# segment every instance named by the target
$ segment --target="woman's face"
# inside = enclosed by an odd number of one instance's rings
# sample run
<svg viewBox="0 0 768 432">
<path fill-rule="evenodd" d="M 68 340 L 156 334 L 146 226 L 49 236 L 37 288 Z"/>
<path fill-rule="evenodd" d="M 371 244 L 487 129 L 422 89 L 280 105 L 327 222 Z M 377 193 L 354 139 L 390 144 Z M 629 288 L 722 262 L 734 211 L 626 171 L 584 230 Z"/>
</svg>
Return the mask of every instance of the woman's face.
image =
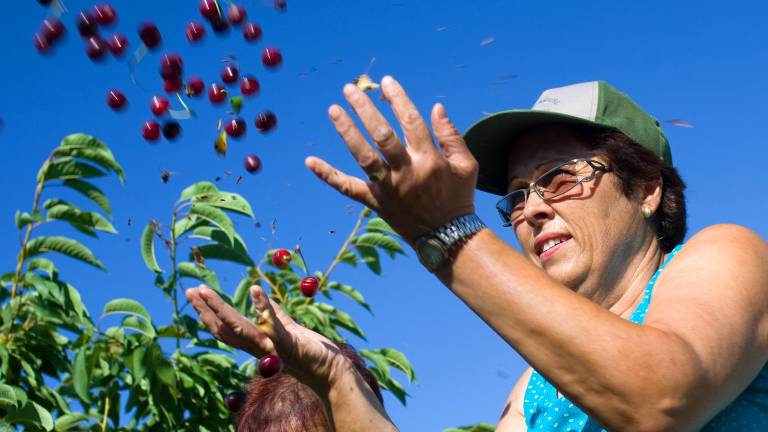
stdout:
<svg viewBox="0 0 768 432">
<path fill-rule="evenodd" d="M 595 179 L 580 184 L 563 196 L 545 202 L 533 190 L 528 196 L 523 215 L 512 223 L 519 242 L 525 254 L 552 277 L 572 289 L 587 295 L 594 294 L 601 285 L 612 280 L 611 272 L 618 268 L 625 268 L 626 261 L 638 250 L 637 241 L 629 241 L 640 237 L 635 230 L 642 229 L 639 203 L 632 203 L 622 194 L 616 177 L 610 173 L 598 172 Z M 511 148 L 508 174 L 509 182 L 508 191 L 523 188 L 547 171 L 565 161 L 577 158 L 590 158 L 611 166 L 604 158 L 595 155 L 574 129 L 565 124 L 534 129 L 522 135 Z M 551 239 L 562 242 L 551 248 Z M 585 176 L 592 172 L 587 166 Z"/>
</svg>

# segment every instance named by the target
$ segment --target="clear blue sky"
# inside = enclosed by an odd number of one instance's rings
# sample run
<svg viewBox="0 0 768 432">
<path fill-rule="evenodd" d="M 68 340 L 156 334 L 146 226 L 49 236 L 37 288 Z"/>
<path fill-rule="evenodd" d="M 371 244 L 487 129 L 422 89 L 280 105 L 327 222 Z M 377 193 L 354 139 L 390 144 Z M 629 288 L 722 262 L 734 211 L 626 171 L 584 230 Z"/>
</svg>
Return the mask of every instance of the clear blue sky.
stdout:
<svg viewBox="0 0 768 432">
<path fill-rule="evenodd" d="M 289 1 L 287 13 L 277 13 L 268 0 L 243 1 L 265 32 L 261 43 L 247 46 L 238 32 L 221 39 L 210 33 L 201 46 L 190 46 L 183 33 L 187 21 L 199 18 L 196 1 L 112 1 L 121 17 L 116 28 L 128 35 L 132 49 L 138 45 L 137 26 L 142 19 L 154 19 L 164 36 L 163 50 L 182 54 L 187 74 L 199 74 L 208 82 L 218 77 L 222 57 L 231 52 L 239 58 L 242 72 L 253 72 L 262 83 L 262 93 L 243 109 L 250 130 L 244 140 L 232 143 L 227 158 L 217 158 L 212 151 L 215 123 L 225 110 L 211 107 L 205 98 L 192 104 L 199 118 L 184 122 L 181 140 L 151 145 L 142 140 L 139 128 L 149 118 L 148 99 L 163 92 L 157 70 L 159 54 L 152 54 L 140 67 L 138 76 L 146 90 L 131 84 L 125 60 L 92 64 L 85 55 L 73 21 L 78 10 L 92 7 L 92 1 L 65 0 L 71 12 L 63 17 L 70 34 L 50 58 L 37 55 L 31 37 L 47 13 L 35 1 L 17 1 L 0 16 L 0 38 L 3 56 L 0 80 L 2 218 L 0 222 L 0 261 L 5 272 L 13 270 L 19 243 L 12 213 L 31 206 L 36 170 L 63 135 L 80 131 L 95 135 L 109 144 L 128 173 L 125 187 L 115 181 L 99 182 L 113 201 L 114 223 L 121 233 L 98 240 L 82 239 L 110 269 L 107 274 L 58 258 L 65 278 L 79 288 L 93 315 L 98 316 L 106 300 L 124 296 L 141 300 L 158 320 L 170 315 L 171 306 L 154 286 L 138 250 L 138 237 L 149 218 L 166 219 L 182 188 L 195 181 L 212 180 L 230 169 L 234 175 L 219 182 L 222 188 L 235 190 L 249 199 L 263 228 L 241 218 L 238 227 L 255 256 L 269 246 L 291 247 L 300 239 L 310 267 L 327 267 L 355 219 L 345 208 L 351 202 L 320 182 L 303 165 L 304 157 L 314 153 L 350 173 L 361 174 L 327 119 L 327 105 L 342 102 L 341 87 L 364 70 L 373 56 L 377 58 L 369 73 L 376 79 L 388 73 L 399 79 L 424 114 L 439 100 L 462 130 L 488 112 L 531 106 L 542 89 L 603 78 L 624 91 L 660 120 L 680 118 L 696 126 L 692 129 L 665 125 L 676 164 L 688 186 L 689 235 L 712 223 L 740 223 L 768 237 L 767 205 L 761 175 L 768 153 L 765 142 L 768 86 L 764 3 L 677 2 L 555 1 Z M 413 395 L 405 409 L 388 395 L 385 405 L 403 431 L 431 431 L 477 421 L 496 422 L 505 398 L 526 363 L 421 266 L 411 251 L 407 257 L 384 261 L 384 278 L 361 270 L 339 269 L 335 276 L 361 290 L 373 306 L 375 318 L 351 304 L 341 303 L 367 332 L 369 344 L 351 339 L 358 348 L 394 347 L 406 353 L 416 368 L 419 382 L 406 388 Z M 476 204 L 479 215 L 513 246 L 513 234 L 499 227 L 492 196 L 478 192 Z M 252 120 L 260 109 L 270 109 L 278 115 L 278 129 L 268 137 L 256 133 Z M 260 62 L 260 51 L 268 43 L 283 50 L 284 66 L 278 71 L 265 71 Z M 115 115 L 104 103 L 106 91 L 119 87 L 129 99 L 128 109 Z M 264 170 L 254 176 L 243 173 L 242 158 L 250 152 L 261 156 Z M 232 291 L 241 276 L 236 267 L 216 266 L 223 285 Z M 160 182 L 163 169 L 176 172 L 167 185 Z M 275 239 L 267 226 L 274 217 L 279 222 Z M 82 238 L 62 225 L 53 230 Z M 233 183 L 238 173 L 246 176 L 238 186 Z M 480 46 L 489 37 L 495 42 Z"/>
</svg>

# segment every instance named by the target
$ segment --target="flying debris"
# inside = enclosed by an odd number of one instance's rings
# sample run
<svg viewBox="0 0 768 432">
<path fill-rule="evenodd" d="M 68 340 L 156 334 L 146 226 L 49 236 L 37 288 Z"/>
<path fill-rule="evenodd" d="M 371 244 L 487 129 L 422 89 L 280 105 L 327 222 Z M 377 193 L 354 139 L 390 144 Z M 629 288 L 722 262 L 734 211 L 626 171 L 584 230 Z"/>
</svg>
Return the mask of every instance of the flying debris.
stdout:
<svg viewBox="0 0 768 432">
<path fill-rule="evenodd" d="M 214 142 L 214 148 L 218 156 L 226 156 L 227 150 L 227 136 L 226 132 L 222 132 L 219 136 Z"/>
<path fill-rule="evenodd" d="M 675 126 L 689 128 L 693 128 L 694 126 L 690 123 L 686 121 L 679 119 L 672 119 L 668 120 L 664 120 L 664 124 L 665 123 L 671 124 Z"/>
<path fill-rule="evenodd" d="M 378 89 L 380 86 L 379 84 L 374 82 L 368 74 L 370 70 L 376 59 L 376 57 L 373 57 L 364 72 L 352 81 L 352 83 L 365 92 Z"/>
<path fill-rule="evenodd" d="M 487 46 L 495 42 L 495 38 L 493 37 L 489 37 L 484 39 L 480 42 L 480 46 L 482 47 Z"/>
<path fill-rule="evenodd" d="M 272 220 L 271 227 L 271 232 L 273 237 L 275 236 L 277 227 L 277 220 L 276 218 Z"/>
<path fill-rule="evenodd" d="M 436 32 L 442 32 L 446 31 L 449 27 L 447 26 L 436 27 Z"/>
</svg>

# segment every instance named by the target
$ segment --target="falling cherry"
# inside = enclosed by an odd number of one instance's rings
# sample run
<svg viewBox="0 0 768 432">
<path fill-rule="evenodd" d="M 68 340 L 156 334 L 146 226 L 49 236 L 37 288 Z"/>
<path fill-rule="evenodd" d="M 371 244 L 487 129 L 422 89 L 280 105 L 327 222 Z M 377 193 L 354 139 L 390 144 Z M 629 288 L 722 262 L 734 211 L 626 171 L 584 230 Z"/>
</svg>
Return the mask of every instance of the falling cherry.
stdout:
<svg viewBox="0 0 768 432">
<path fill-rule="evenodd" d="M 139 35 L 144 44 L 150 49 L 153 49 L 160 45 L 162 41 L 162 37 L 157 27 L 154 23 L 150 22 L 145 22 L 140 26 L 139 31 Z"/>
<path fill-rule="evenodd" d="M 114 110 L 119 110 L 123 108 L 126 104 L 127 100 L 123 93 L 119 90 L 113 89 L 108 92 L 107 97 L 107 102 L 110 107 Z"/>
<path fill-rule="evenodd" d="M 251 96 L 259 92 L 260 88 L 260 84 L 256 78 L 251 76 L 244 76 L 241 81 L 241 86 L 240 86 L 242 94 L 246 96 Z"/>
<path fill-rule="evenodd" d="M 262 34 L 262 30 L 260 26 L 254 22 L 248 22 L 243 27 L 243 33 L 245 40 L 250 42 L 254 42 L 258 40 Z"/>
<path fill-rule="evenodd" d="M 144 123 L 142 130 L 142 134 L 145 140 L 150 141 L 155 141 L 159 139 L 160 133 L 160 127 L 159 123 L 153 120 L 149 120 Z"/>
<path fill-rule="evenodd" d="M 268 47 L 263 50 L 262 55 L 262 63 L 266 66 L 270 68 L 276 68 L 281 64 L 282 60 L 282 54 L 277 48 L 273 47 Z"/>
<path fill-rule="evenodd" d="M 218 104 L 223 103 L 226 99 L 227 95 L 227 91 L 224 87 L 217 83 L 211 83 L 209 90 L 209 99 L 211 103 Z"/>
<path fill-rule="evenodd" d="M 250 155 L 245 158 L 244 163 L 245 169 L 250 173 L 254 173 L 260 170 L 261 166 L 261 162 L 257 155 Z"/>
<path fill-rule="evenodd" d="M 256 128 L 265 133 L 270 131 L 276 126 L 277 120 L 275 114 L 270 111 L 265 111 L 258 114 L 255 120 Z"/>
<path fill-rule="evenodd" d="M 109 48 L 113 55 L 117 56 L 121 56 L 124 52 L 128 44 L 128 41 L 126 36 L 120 33 L 116 33 L 111 36 L 108 41 Z"/>
</svg>

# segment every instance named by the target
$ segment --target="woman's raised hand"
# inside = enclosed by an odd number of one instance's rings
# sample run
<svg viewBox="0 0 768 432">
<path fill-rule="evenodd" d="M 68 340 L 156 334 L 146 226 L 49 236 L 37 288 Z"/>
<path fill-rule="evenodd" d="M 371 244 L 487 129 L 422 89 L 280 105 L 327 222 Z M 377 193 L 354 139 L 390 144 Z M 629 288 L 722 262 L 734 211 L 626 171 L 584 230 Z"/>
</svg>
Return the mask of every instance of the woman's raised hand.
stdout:
<svg viewBox="0 0 768 432">
<path fill-rule="evenodd" d="M 367 95 L 355 85 L 349 84 L 344 87 L 344 95 L 382 155 L 375 152 L 351 117 L 338 104 L 329 107 L 329 115 L 336 129 L 372 183 L 367 183 L 361 179 L 341 172 L 319 158 L 307 157 L 305 165 L 320 178 L 343 194 L 362 203 L 375 211 L 409 242 L 459 216 L 474 212 L 473 199 L 479 165 L 466 146 L 458 130 L 447 116 L 441 103 L 435 104 L 431 113 L 431 125 L 442 153 L 435 145 L 429 129 L 400 84 L 391 77 L 386 75 L 381 82 L 382 95 L 389 103 L 403 131 L 405 143 L 401 142 L 392 128 Z"/>
<path fill-rule="evenodd" d="M 257 357 L 272 354 L 279 356 L 283 362 L 284 370 L 312 388 L 326 388 L 331 384 L 336 373 L 343 370 L 348 370 L 347 361 L 335 344 L 325 337 L 298 324 L 283 312 L 278 305 L 268 299 L 261 287 L 255 285 L 249 288 L 257 314 L 254 322 L 243 316 L 221 299 L 217 293 L 204 285 L 186 290 L 186 296 L 206 326 L 217 339 L 231 346 L 247 352 Z"/>
</svg>

